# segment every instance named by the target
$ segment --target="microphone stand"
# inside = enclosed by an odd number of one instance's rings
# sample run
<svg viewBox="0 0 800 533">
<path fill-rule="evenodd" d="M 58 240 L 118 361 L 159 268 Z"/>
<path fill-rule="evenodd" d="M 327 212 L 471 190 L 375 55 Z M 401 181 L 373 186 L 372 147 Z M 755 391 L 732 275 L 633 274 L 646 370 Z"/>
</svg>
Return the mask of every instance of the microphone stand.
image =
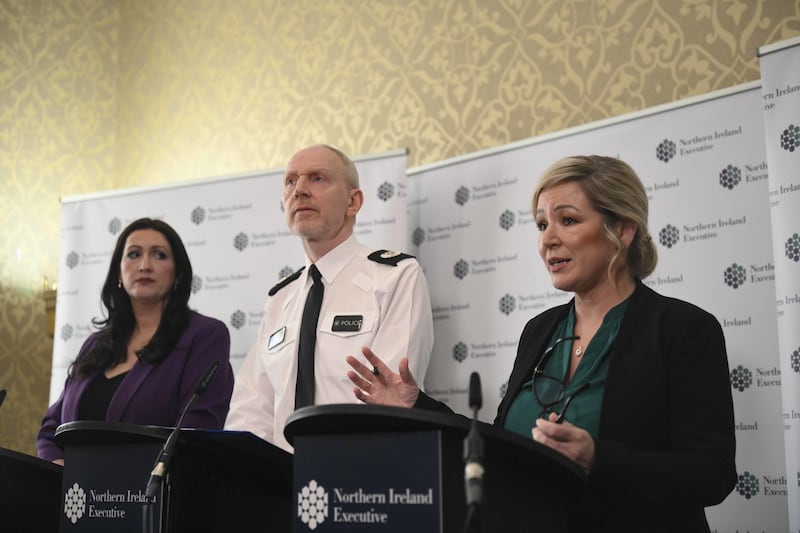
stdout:
<svg viewBox="0 0 800 533">
<path fill-rule="evenodd" d="M 478 412 L 482 405 L 482 396 L 480 378 L 477 372 L 473 372 L 470 377 L 469 394 L 469 405 L 473 412 L 471 427 L 463 443 L 465 466 L 465 486 L 467 513 L 465 520 L 463 532 L 482 531 L 480 512 L 483 493 L 483 480 L 484 468 L 482 464 L 483 456 L 483 441 L 477 429 L 477 422 Z"/>
<path fill-rule="evenodd" d="M 161 487 L 176 446 L 184 418 L 205 391 L 217 370 L 219 363 L 215 360 L 205 372 L 198 383 L 189 401 L 182 411 L 178 421 L 165 443 L 156 461 L 147 485 L 145 493 L 145 500 L 143 506 L 143 533 L 153 533 L 153 504 Z"/>
</svg>

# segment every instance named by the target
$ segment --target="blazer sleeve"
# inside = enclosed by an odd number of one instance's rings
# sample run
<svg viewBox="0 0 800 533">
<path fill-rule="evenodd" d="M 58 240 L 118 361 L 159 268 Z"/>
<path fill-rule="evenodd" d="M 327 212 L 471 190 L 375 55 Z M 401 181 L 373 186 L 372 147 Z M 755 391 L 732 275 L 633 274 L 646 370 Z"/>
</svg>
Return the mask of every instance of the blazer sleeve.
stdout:
<svg viewBox="0 0 800 533">
<path fill-rule="evenodd" d="M 47 410 L 42 420 L 41 426 L 36 438 L 36 443 L 37 453 L 40 458 L 45 460 L 52 461 L 63 458 L 63 452 L 59 446 L 54 442 L 53 438 L 56 430 L 61 423 L 61 416 L 64 394 L 63 389 L 58 399 Z"/>
<path fill-rule="evenodd" d="M 439 412 L 449 414 L 455 414 L 449 406 L 444 403 L 434 399 L 421 390 L 420 391 L 417 400 L 412 408 Z"/>
<path fill-rule="evenodd" d="M 63 458 L 63 452 L 53 439 L 55 433 L 59 425 L 63 423 L 73 421 L 68 413 L 65 419 L 64 412 L 65 399 L 69 399 L 72 404 L 77 405 L 80 399 L 75 396 L 79 394 L 76 381 L 68 377 L 58 399 L 48 408 L 42 420 L 41 426 L 36 438 L 37 453 L 40 458 L 50 461 Z M 97 339 L 97 334 L 93 334 L 82 345 L 77 356 L 76 360 L 86 354 L 94 345 Z"/>
<path fill-rule="evenodd" d="M 613 357 L 620 359 L 618 369 L 610 370 L 603 405 L 600 434 L 596 440 L 596 460 L 590 475 L 590 484 L 614 493 L 621 498 L 664 506 L 707 506 L 719 504 L 736 484 L 734 415 L 725 342 L 721 326 L 712 315 L 688 303 L 665 298 L 666 303 L 655 302 L 647 313 L 653 318 L 633 320 L 626 332 L 621 329 Z M 645 315 L 629 308 L 635 317 Z"/>
</svg>

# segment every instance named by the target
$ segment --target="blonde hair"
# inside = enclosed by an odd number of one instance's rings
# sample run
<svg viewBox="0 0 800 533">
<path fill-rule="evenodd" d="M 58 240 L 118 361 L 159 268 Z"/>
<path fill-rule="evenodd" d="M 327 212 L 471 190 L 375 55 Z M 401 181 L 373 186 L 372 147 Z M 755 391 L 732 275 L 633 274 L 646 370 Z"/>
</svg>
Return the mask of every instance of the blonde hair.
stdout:
<svg viewBox="0 0 800 533">
<path fill-rule="evenodd" d="M 627 258 L 627 266 L 634 277 L 641 279 L 645 278 L 653 272 L 658 261 L 657 250 L 648 229 L 648 199 L 644 186 L 635 171 L 625 162 L 616 158 L 595 155 L 567 157 L 556 162 L 543 173 L 535 189 L 532 201 L 532 208 L 535 215 L 540 194 L 544 190 L 559 184 L 570 182 L 578 184 L 589 199 L 595 209 L 602 214 L 604 221 L 604 234 L 616 248 L 616 253 L 609 265 L 609 276 L 624 265 L 623 261 Z M 627 252 L 615 229 L 621 221 L 636 225 L 636 231 Z"/>
</svg>

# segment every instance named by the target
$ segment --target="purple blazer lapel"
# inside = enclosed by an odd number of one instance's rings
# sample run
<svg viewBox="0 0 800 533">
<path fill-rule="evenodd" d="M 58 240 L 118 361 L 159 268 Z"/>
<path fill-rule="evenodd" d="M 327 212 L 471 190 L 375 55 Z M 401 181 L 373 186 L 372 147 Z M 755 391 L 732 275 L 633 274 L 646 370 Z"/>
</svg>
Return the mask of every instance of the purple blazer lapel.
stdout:
<svg viewBox="0 0 800 533">
<path fill-rule="evenodd" d="M 135 409 L 135 405 L 130 406 L 138 389 L 147 378 L 155 366 L 148 364 L 143 364 L 138 360 L 123 380 L 116 392 L 112 398 L 108 408 L 106 420 L 110 422 L 119 422 L 127 420 L 135 419 L 128 410 Z"/>
<path fill-rule="evenodd" d="M 68 422 L 78 420 L 79 401 L 83 396 L 85 390 L 88 386 L 97 376 L 99 372 L 91 376 L 83 379 L 68 380 L 63 396 L 62 412 L 61 417 L 62 422 Z"/>
</svg>

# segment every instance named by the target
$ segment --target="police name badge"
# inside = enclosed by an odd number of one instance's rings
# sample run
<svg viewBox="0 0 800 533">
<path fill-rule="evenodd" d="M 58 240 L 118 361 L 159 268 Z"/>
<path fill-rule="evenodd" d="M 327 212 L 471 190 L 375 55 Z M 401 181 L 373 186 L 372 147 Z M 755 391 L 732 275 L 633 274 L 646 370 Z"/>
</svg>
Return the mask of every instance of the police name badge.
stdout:
<svg viewBox="0 0 800 533">
<path fill-rule="evenodd" d="M 347 332 L 360 331 L 363 323 L 363 315 L 336 315 L 333 320 L 332 327 L 331 326 L 332 331 L 338 331 Z"/>
</svg>

